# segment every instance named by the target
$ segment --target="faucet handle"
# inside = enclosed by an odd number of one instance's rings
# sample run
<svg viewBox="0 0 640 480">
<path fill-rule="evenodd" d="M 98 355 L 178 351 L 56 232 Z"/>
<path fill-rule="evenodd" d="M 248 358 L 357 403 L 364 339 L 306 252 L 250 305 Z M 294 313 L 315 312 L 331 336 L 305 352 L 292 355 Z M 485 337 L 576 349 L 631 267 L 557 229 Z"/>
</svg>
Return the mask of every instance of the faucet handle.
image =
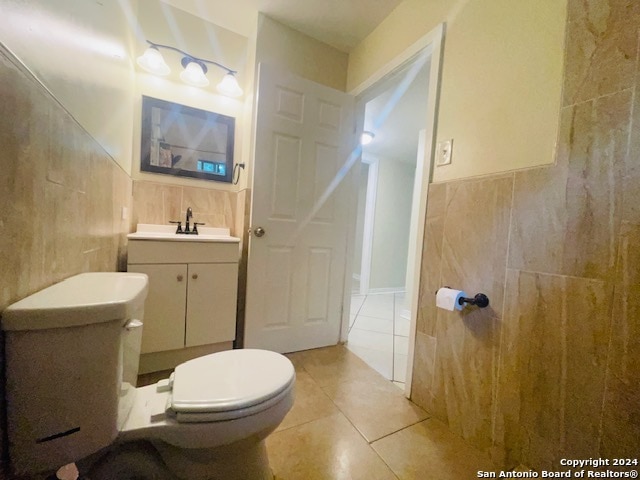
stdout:
<svg viewBox="0 0 640 480">
<path fill-rule="evenodd" d="M 176 224 L 178 225 L 175 233 L 178 234 L 183 233 L 182 226 L 182 222 L 180 221 L 170 221 L 168 222 L 172 224 Z"/>
<path fill-rule="evenodd" d="M 197 226 L 200 225 L 205 225 L 205 223 L 201 222 L 194 222 L 192 232 L 190 233 L 198 235 L 199 233 L 197 229 Z"/>
</svg>

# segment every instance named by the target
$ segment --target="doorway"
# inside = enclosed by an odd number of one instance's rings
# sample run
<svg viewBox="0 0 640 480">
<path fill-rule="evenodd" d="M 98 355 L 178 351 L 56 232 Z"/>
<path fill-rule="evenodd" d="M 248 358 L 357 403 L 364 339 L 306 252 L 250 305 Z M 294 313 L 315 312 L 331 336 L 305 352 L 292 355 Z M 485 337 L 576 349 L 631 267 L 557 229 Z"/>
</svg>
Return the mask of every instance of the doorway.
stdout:
<svg viewBox="0 0 640 480">
<path fill-rule="evenodd" d="M 364 130 L 368 135 L 368 143 L 363 144 L 362 161 L 359 180 L 353 263 L 354 267 L 352 296 L 348 342 L 348 348 L 386 378 L 404 389 L 406 373 L 410 325 L 410 310 L 406 303 L 407 273 L 411 271 L 408 261 L 416 167 L 421 134 L 426 129 L 429 86 L 430 55 L 421 55 L 396 70 L 387 78 L 374 87 L 373 99 L 366 101 L 364 115 Z"/>
<path fill-rule="evenodd" d="M 431 177 L 443 29 L 443 24 L 421 39 L 374 75 L 357 92 L 357 116 L 362 118 L 361 131 L 373 132 L 373 138 L 363 149 L 359 182 L 353 229 L 353 246 L 350 250 L 352 271 L 345 289 L 345 304 L 351 307 L 342 315 L 348 326 L 342 338 L 347 341 L 347 347 L 387 378 L 394 381 L 410 396 L 413 349 L 415 332 L 427 192 Z"/>
</svg>

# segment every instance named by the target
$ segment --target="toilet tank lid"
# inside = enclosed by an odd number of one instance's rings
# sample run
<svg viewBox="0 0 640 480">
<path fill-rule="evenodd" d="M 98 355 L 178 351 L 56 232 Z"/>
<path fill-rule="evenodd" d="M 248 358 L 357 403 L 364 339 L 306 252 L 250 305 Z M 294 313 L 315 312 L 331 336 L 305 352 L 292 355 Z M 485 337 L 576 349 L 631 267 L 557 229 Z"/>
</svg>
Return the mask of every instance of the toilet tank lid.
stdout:
<svg viewBox="0 0 640 480">
<path fill-rule="evenodd" d="M 7 307 L 1 314 L 1 328 L 5 331 L 36 330 L 77 326 L 99 323 L 119 319 L 125 320 L 130 319 L 136 310 L 144 304 L 148 289 L 148 276 L 140 273 L 108 272 L 91 272 L 73 276 L 29 296 Z"/>
</svg>

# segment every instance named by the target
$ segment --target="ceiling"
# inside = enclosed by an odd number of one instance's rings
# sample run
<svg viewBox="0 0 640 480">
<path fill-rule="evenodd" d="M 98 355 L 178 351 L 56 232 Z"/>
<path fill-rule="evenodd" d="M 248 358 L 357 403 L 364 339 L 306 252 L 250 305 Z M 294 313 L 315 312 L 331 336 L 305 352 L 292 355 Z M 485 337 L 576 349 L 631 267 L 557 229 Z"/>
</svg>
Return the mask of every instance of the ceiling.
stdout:
<svg viewBox="0 0 640 480">
<path fill-rule="evenodd" d="M 364 153 L 390 160 L 415 164 L 417 158 L 419 131 L 426 128 L 430 61 L 422 64 L 416 64 L 415 68 L 404 68 L 384 85 L 381 92 L 366 104 L 365 113 L 364 130 L 372 131 L 375 135 L 373 141 L 364 147 Z"/>
<path fill-rule="evenodd" d="M 221 0 L 162 0 L 166 3 L 228 29 L 247 36 L 251 35 L 256 25 L 256 13 L 261 12 L 282 23 L 344 52 L 349 52 L 380 24 L 402 0 Z"/>
</svg>

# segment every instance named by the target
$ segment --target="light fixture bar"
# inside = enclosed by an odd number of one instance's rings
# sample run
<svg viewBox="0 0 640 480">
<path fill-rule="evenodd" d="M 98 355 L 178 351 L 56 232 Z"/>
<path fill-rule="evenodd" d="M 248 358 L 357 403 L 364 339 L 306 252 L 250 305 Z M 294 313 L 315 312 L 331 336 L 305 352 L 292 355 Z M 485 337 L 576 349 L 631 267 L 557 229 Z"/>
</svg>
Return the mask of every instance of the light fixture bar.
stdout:
<svg viewBox="0 0 640 480">
<path fill-rule="evenodd" d="M 195 60 L 196 62 L 212 64 L 217 66 L 227 71 L 227 73 L 234 74 L 238 73 L 238 72 L 229 68 L 224 65 L 214 61 L 201 58 L 192 55 L 178 48 L 172 46 L 155 43 L 148 40 L 145 41 L 153 47 L 168 49 L 179 53 L 190 59 Z"/>
</svg>

